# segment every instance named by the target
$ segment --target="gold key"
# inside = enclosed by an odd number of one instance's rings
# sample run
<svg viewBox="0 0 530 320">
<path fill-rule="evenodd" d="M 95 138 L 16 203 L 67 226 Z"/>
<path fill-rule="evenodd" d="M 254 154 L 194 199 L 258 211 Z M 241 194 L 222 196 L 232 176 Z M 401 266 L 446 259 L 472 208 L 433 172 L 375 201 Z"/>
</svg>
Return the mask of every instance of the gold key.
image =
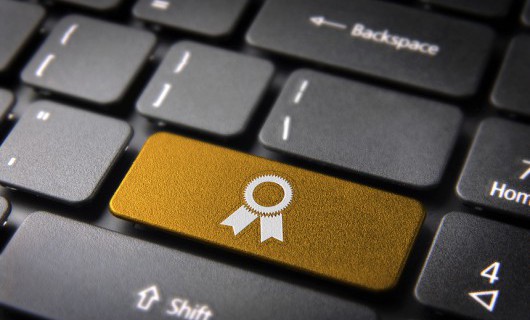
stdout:
<svg viewBox="0 0 530 320">
<path fill-rule="evenodd" d="M 168 133 L 158 133 L 149 138 L 110 202 L 111 211 L 119 217 L 156 227 L 311 273 L 373 290 L 386 290 L 396 284 L 424 218 L 424 209 L 418 201 L 354 183 Z"/>
</svg>

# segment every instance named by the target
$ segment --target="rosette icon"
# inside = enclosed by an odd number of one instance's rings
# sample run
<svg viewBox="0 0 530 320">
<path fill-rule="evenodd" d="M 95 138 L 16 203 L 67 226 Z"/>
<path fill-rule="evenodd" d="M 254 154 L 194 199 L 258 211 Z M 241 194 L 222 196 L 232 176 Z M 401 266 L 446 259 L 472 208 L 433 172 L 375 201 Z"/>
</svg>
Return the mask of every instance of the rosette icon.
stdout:
<svg viewBox="0 0 530 320">
<path fill-rule="evenodd" d="M 289 182 L 285 179 L 276 175 L 263 175 L 252 180 L 246 187 L 243 193 L 243 204 L 220 224 L 232 227 L 235 235 L 239 234 L 243 230 L 253 222 L 259 218 L 261 243 L 273 237 L 279 241 L 283 241 L 283 220 L 282 213 L 291 203 L 293 195 L 293 190 Z M 264 184 L 274 184 L 280 187 L 283 192 L 283 197 L 278 203 L 271 206 L 265 206 L 260 204 L 255 200 L 254 195 L 257 188 Z"/>
</svg>

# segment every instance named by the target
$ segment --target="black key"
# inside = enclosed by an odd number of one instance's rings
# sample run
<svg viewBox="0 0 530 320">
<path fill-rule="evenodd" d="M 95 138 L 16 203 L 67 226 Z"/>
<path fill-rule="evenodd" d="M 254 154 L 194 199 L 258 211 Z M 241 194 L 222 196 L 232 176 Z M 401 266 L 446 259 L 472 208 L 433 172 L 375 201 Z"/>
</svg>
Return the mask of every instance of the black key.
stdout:
<svg viewBox="0 0 530 320">
<path fill-rule="evenodd" d="M 475 319 L 509 320 L 520 319 L 528 319 L 530 312 L 530 267 L 530 252 L 527 247 L 530 242 L 530 231 L 462 213 L 450 213 L 443 219 L 416 287 L 416 297 L 422 303 L 431 307 Z"/>
<path fill-rule="evenodd" d="M 58 0 L 56 1 L 72 4 L 81 6 L 86 7 L 92 9 L 104 11 L 114 9 L 120 4 L 122 0 Z"/>
<path fill-rule="evenodd" d="M 524 25 L 528 27 L 530 27 L 530 0 L 527 0 L 526 5 L 523 11 L 521 19 Z"/>
<path fill-rule="evenodd" d="M 0 88 L 0 123 L 2 123 L 8 114 L 14 101 L 14 97 L 11 92 Z"/>
<path fill-rule="evenodd" d="M 178 125 L 193 128 L 224 137 L 232 136 L 243 132 L 247 125 L 273 73 L 273 65 L 267 61 L 191 42 L 182 42 L 172 47 L 137 103 L 137 107 L 140 113 L 151 118 Z"/>
<path fill-rule="evenodd" d="M 3 185 L 73 204 L 78 204 L 93 197 L 112 166 L 124 150 L 132 135 L 132 130 L 128 124 L 123 121 L 46 101 L 40 101 L 32 104 L 29 109 L 21 118 L 0 147 L 0 181 Z"/>
<path fill-rule="evenodd" d="M 7 220 L 10 213 L 11 209 L 9 201 L 5 198 L 4 197 L 0 197 L 0 228 L 6 225 L 7 224 Z"/>
<path fill-rule="evenodd" d="M 530 127 L 522 124 L 504 120 L 491 118 L 486 120 L 480 125 L 459 180 L 457 188 L 458 195 L 465 201 L 478 207 L 485 207 L 498 209 L 530 218 Z"/>
<path fill-rule="evenodd" d="M 491 98 L 492 103 L 499 109 L 530 116 L 530 92 L 528 89 L 528 83 L 530 83 L 530 36 L 518 36 L 513 39 L 506 56 L 501 70 L 492 93 Z"/>
<path fill-rule="evenodd" d="M 139 0 L 136 4 L 133 10 L 133 14 L 140 19 L 172 28 L 176 28 L 211 37 L 218 37 L 225 36 L 231 33 L 233 29 L 248 3 L 248 0 Z"/>
<path fill-rule="evenodd" d="M 476 15 L 493 18 L 501 17 L 505 16 L 508 12 L 510 8 L 512 1 L 510 0 L 422 0 L 423 2 L 437 6 L 453 10 L 471 14 Z"/>
<path fill-rule="evenodd" d="M 458 97 L 471 95 L 475 93 L 488 58 L 493 38 L 493 32 L 485 27 L 456 19 L 417 10 L 394 4 L 369 0 L 269 0 L 264 6 L 247 35 L 248 42 L 261 48 L 336 67 L 398 82 L 403 84 Z"/>
<path fill-rule="evenodd" d="M 53 319 L 184 319 L 193 320 L 250 319 L 333 319 L 376 320 L 372 311 L 361 305 L 260 275 L 211 260 L 163 247 L 47 213 L 34 213 L 25 220 L 0 257 L 0 303 L 22 311 Z"/>
<path fill-rule="evenodd" d="M 45 89 L 103 105 L 114 103 L 121 99 L 148 56 L 155 42 L 155 37 L 150 33 L 76 15 L 72 15 L 64 18 L 57 24 L 45 42 L 22 73 L 22 79 L 28 84 Z"/>
<path fill-rule="evenodd" d="M 45 13 L 44 9 L 38 5 L 8 0 L 0 0 L 0 73 L 5 72 L 24 47 L 27 42 L 32 36 L 44 17 Z"/>
<path fill-rule="evenodd" d="M 377 177 L 401 184 L 419 188 L 432 187 L 439 183 L 457 136 L 463 116 L 459 110 L 448 105 L 395 92 L 311 71 L 297 71 L 290 77 L 260 133 L 260 139 L 263 144 L 270 148 L 353 171 Z"/>
</svg>

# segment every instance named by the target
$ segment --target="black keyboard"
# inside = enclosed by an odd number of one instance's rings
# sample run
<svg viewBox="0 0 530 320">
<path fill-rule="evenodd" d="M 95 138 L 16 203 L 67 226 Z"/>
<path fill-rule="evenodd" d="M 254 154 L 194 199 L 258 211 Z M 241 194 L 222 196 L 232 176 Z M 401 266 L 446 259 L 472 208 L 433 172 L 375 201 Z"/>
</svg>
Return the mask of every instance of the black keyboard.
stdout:
<svg viewBox="0 0 530 320">
<path fill-rule="evenodd" d="M 199 320 L 232 319 L 493 319 L 530 320 L 530 1 L 420 0 L 80 0 L 28 1 L 0 0 L 0 211 L 0 319 L 176 319 Z"/>
</svg>

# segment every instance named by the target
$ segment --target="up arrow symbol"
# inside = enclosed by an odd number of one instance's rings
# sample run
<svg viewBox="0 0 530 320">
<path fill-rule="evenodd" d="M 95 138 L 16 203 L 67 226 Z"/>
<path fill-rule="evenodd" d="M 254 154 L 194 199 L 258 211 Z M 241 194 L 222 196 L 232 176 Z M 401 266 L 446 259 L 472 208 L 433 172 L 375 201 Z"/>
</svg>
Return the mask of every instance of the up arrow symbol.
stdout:
<svg viewBox="0 0 530 320">
<path fill-rule="evenodd" d="M 158 288 L 154 285 L 153 285 L 139 292 L 140 299 L 137 305 L 137 308 L 144 311 L 149 311 L 151 307 L 155 302 L 159 302 L 160 300 L 160 296 L 158 290 Z"/>
<path fill-rule="evenodd" d="M 488 311 L 493 312 L 496 304 L 499 293 L 499 291 L 497 290 L 493 290 L 491 291 L 486 291 L 472 292 L 468 293 L 472 298 L 482 306 L 488 310 Z M 489 302 L 485 299 L 489 296 Z"/>
</svg>

